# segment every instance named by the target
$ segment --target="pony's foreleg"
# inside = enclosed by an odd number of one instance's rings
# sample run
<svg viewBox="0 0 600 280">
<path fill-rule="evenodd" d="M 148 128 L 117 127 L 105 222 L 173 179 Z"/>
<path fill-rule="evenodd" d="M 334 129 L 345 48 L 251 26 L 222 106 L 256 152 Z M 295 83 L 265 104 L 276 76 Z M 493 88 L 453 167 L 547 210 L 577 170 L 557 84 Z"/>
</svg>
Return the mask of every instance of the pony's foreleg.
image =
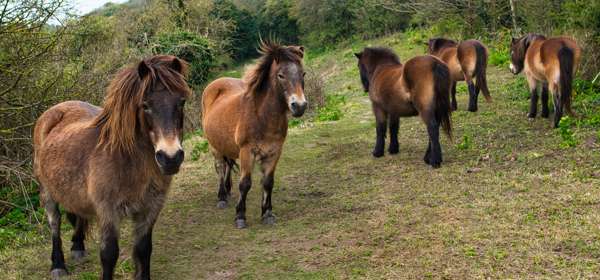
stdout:
<svg viewBox="0 0 600 280">
<path fill-rule="evenodd" d="M 88 221 L 85 219 L 72 213 L 67 212 L 67 217 L 70 222 L 75 230 L 72 238 L 71 257 L 76 261 L 81 261 L 86 255 L 84 240 L 85 242 L 85 236 L 88 226 Z"/>
<path fill-rule="evenodd" d="M 118 240 L 119 236 L 118 219 L 116 214 L 111 215 L 110 213 L 103 213 L 103 215 L 98 217 L 101 233 L 100 256 L 102 268 L 102 279 L 105 280 L 113 279 L 113 275 L 119 254 L 119 249 Z"/>
<path fill-rule="evenodd" d="M 469 77 L 465 76 L 465 80 L 468 86 L 469 98 L 469 100 L 468 111 L 472 112 L 476 112 L 478 109 L 478 100 L 477 102 L 478 97 L 478 93 L 471 77 Z"/>
<path fill-rule="evenodd" d="M 382 157 L 384 154 L 385 143 L 385 139 L 387 127 L 387 113 L 380 108 L 373 104 L 373 109 L 376 120 L 376 140 L 375 147 L 372 153 L 373 157 Z"/>
<path fill-rule="evenodd" d="M 390 140 L 390 144 L 388 148 L 388 152 L 391 154 L 397 154 L 399 151 L 398 135 L 399 125 L 399 117 L 397 116 L 390 116 L 389 124 Z"/>
<path fill-rule="evenodd" d="M 134 239 L 133 258 L 135 265 L 135 280 L 145 280 L 150 279 L 150 263 L 152 251 L 152 237 L 153 227 L 160 212 L 164 199 L 161 195 L 158 200 L 152 202 L 153 204 L 149 210 L 149 211 L 142 214 L 135 215 L 134 218 L 135 227 L 134 234 Z"/>
<path fill-rule="evenodd" d="M 52 250 L 51 259 L 52 263 L 51 270 L 51 279 L 56 280 L 66 276 L 67 272 L 64 259 L 64 255 L 62 249 L 62 242 L 60 234 L 61 219 L 61 215 L 59 210 L 58 205 L 55 201 L 50 198 L 49 194 L 43 192 L 42 195 L 52 237 Z"/>
<path fill-rule="evenodd" d="M 532 119 L 536 117 L 537 115 L 538 92 L 537 85 L 537 81 L 531 77 L 527 77 L 530 93 L 530 107 L 528 115 L 528 118 Z"/>
<path fill-rule="evenodd" d="M 548 87 L 548 83 L 543 83 L 542 86 L 541 100 L 542 106 L 542 110 L 541 117 L 546 118 L 550 117 L 549 116 L 548 99 L 549 101 Z"/>
<path fill-rule="evenodd" d="M 239 201 L 236 207 L 236 215 L 235 222 L 238 229 L 246 228 L 247 226 L 245 214 L 246 208 L 246 201 L 247 195 L 252 185 L 251 174 L 254 164 L 254 157 L 250 149 L 250 148 L 245 147 L 240 150 L 240 171 L 241 177 L 239 185 L 240 196 Z"/>
<path fill-rule="evenodd" d="M 457 81 L 453 81 L 451 87 L 451 99 L 452 97 L 451 104 L 451 109 L 452 111 L 456 111 L 457 109 L 456 92 Z"/>
<path fill-rule="evenodd" d="M 275 223 L 275 217 L 272 212 L 272 204 L 271 200 L 272 192 L 274 184 L 274 177 L 275 169 L 280 155 L 280 151 L 276 154 L 268 158 L 264 159 L 261 163 L 261 168 L 263 175 L 262 182 L 263 188 L 262 209 L 261 218 L 263 224 L 267 224 L 271 225 Z"/>
</svg>

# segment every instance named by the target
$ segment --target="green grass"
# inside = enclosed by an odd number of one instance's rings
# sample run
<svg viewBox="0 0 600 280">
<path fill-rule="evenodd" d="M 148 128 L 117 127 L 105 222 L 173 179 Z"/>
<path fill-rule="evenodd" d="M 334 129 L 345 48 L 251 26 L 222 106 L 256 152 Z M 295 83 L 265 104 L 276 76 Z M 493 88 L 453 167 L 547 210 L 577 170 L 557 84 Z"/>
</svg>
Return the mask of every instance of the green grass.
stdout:
<svg viewBox="0 0 600 280">
<path fill-rule="evenodd" d="M 309 58 L 306 63 L 322 72 L 326 80 L 326 95 L 343 95 L 345 101 L 336 105 L 344 115 L 336 121 L 316 122 L 291 128 L 277 169 L 273 201 L 277 224 L 271 227 L 260 224 L 260 172 L 255 172 L 253 187 L 248 197 L 248 229 L 236 230 L 233 225 L 235 210 L 233 206 L 223 210 L 215 209 L 218 180 L 210 153 L 200 153 L 197 161 L 187 159 L 175 179 L 166 205 L 155 227 L 152 272 L 154 279 L 480 279 L 535 279 L 596 278 L 600 270 L 600 216 L 597 208 L 600 203 L 600 159 L 598 126 L 572 124 L 569 128 L 577 144 L 569 148 L 561 148 L 563 139 L 548 119 L 527 120 L 528 92 L 522 78 L 513 76 L 504 68 L 490 66 L 488 81 L 493 99 L 492 103 L 481 102 L 477 113 L 466 112 L 467 96 L 465 87 L 458 87 L 458 111 L 453 114 L 454 139 L 441 138 L 444 160 L 441 169 L 432 170 L 422 160 L 427 144 L 426 130 L 419 118 L 402 118 L 400 124 L 400 154 L 374 159 L 370 153 L 374 143 L 374 121 L 369 100 L 362 90 L 353 53 L 368 45 L 392 46 L 403 61 L 425 50 L 399 35 L 344 46 Z M 39 230 L 37 237 L 0 250 L 0 274 L 3 279 L 46 279 L 49 267 L 50 244 L 48 231 Z M 67 255 L 67 264 L 73 279 L 95 279 L 100 268 L 98 255 L 99 239 L 96 230 L 87 243 L 91 255 L 83 264 L 74 264 Z M 131 277 L 131 225 L 127 222 L 122 226 L 120 259 L 116 273 L 119 279 Z M 70 227 L 64 226 L 64 248 L 69 249 Z M 193 151 L 196 137 L 185 143 L 186 151 Z M 231 202 L 239 199 L 235 185 Z M 576 100 L 573 109 L 581 111 L 580 103 Z M 462 142 L 468 142 L 468 149 L 459 148 Z"/>
</svg>

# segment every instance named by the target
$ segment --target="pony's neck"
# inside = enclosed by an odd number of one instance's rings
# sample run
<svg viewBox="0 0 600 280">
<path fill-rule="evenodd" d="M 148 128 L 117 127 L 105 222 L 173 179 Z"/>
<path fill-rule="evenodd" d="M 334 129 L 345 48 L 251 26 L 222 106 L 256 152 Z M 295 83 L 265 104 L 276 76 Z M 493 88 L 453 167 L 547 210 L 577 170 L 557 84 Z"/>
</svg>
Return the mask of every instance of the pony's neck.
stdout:
<svg viewBox="0 0 600 280">
<path fill-rule="evenodd" d="M 287 114 L 288 108 L 286 103 L 282 96 L 282 94 L 276 90 L 274 85 L 269 85 L 267 89 L 263 92 L 256 92 L 251 95 L 252 101 L 250 103 L 253 108 L 249 111 L 256 115 L 252 116 L 258 120 L 254 122 L 258 127 L 255 128 L 263 133 L 268 132 L 276 132 L 287 128 Z"/>
</svg>

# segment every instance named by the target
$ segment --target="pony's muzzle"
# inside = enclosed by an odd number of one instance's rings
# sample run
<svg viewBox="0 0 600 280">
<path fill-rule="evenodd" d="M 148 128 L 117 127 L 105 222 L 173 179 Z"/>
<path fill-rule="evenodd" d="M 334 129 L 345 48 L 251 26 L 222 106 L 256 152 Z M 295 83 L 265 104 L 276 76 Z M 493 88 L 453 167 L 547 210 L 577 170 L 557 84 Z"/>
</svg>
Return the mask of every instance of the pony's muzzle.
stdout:
<svg viewBox="0 0 600 280">
<path fill-rule="evenodd" d="M 289 106 L 291 112 L 294 117 L 299 117 L 303 115 L 308 105 L 308 102 L 304 101 L 299 102 L 297 101 L 292 101 Z"/>
<path fill-rule="evenodd" d="M 161 149 L 155 153 L 155 158 L 159 166 L 162 173 L 166 175 L 171 175 L 176 174 L 179 170 L 179 168 L 182 163 L 184 159 L 184 151 L 180 149 L 176 151 L 174 155 L 169 155 Z"/>
</svg>

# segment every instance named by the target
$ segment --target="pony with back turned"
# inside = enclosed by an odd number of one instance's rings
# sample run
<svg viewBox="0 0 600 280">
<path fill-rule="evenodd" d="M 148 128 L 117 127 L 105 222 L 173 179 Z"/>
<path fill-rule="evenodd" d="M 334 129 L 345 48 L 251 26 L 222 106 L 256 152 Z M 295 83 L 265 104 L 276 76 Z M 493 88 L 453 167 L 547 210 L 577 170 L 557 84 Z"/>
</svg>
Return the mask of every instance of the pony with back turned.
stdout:
<svg viewBox="0 0 600 280">
<path fill-rule="evenodd" d="M 433 38 L 427 43 L 428 49 L 428 53 L 437 57 L 446 63 L 450 71 L 450 75 L 452 79 L 452 90 L 451 94 L 452 98 L 452 110 L 457 110 L 456 93 L 456 85 L 457 81 L 466 81 L 469 93 L 469 100 L 468 111 L 475 112 L 478 110 L 478 97 L 481 90 L 487 102 L 492 101 L 487 84 L 486 75 L 488 53 L 487 49 L 480 41 L 474 40 L 468 40 L 458 43 L 453 40 L 442 38 Z M 475 84 L 472 80 L 475 79 Z"/>
<path fill-rule="evenodd" d="M 96 218 L 101 236 L 100 258 L 102 267 L 101 279 L 113 279 L 114 270 L 119 254 L 119 222 L 129 216 L 134 222 L 134 235 L 133 258 L 135 265 L 135 279 L 149 279 L 152 247 L 152 229 L 163 206 L 173 175 L 177 173 L 184 157 L 181 144 L 184 114 L 184 102 L 191 92 L 185 80 L 187 64 L 175 57 L 162 55 L 148 58 L 118 73 L 109 86 L 103 109 L 80 101 L 67 101 L 54 106 L 42 114 L 37 120 L 34 131 L 34 173 L 40 185 L 40 199 L 46 210 L 52 235 L 51 274 L 52 279 L 60 279 L 67 274 L 60 235 L 61 216 L 59 204 L 66 210 L 68 219 L 75 229 L 72 241 L 71 253 L 74 260 L 80 260 L 86 255 L 84 241 L 90 219 Z"/>
<path fill-rule="evenodd" d="M 523 71 L 528 82 L 530 93 L 530 108 L 528 116 L 531 120 L 537 116 L 538 91 L 541 83 L 542 109 L 541 117 L 545 118 L 549 118 L 548 101 L 548 88 L 552 94 L 555 112 L 553 126 L 557 128 L 563 114 L 563 109 L 566 109 L 569 114 L 573 115 L 571 107 L 571 95 L 573 79 L 580 61 L 581 49 L 573 39 L 565 37 L 558 37 L 546 38 L 545 36 L 536 34 L 528 34 L 520 38 L 512 38 L 511 47 L 511 60 L 510 69 L 512 73 L 516 75 Z"/>
<path fill-rule="evenodd" d="M 308 104 L 304 95 L 304 72 L 302 63 L 304 48 L 300 46 L 283 46 L 270 42 L 262 42 L 260 48 L 261 57 L 253 67 L 247 70 L 243 79 L 221 78 L 210 83 L 204 90 L 203 99 L 202 125 L 212 153 L 215 158 L 215 167 L 220 179 L 217 208 L 225 208 L 230 195 L 231 185 L 231 171 L 239 158 L 240 180 L 239 186 L 240 197 L 236 207 L 235 223 L 238 229 L 247 227 L 246 218 L 246 198 L 251 186 L 251 176 L 255 161 L 259 162 L 263 176 L 262 223 L 272 224 L 276 221 L 272 211 L 271 195 L 273 190 L 275 169 L 281 154 L 288 127 L 288 111 L 295 117 L 302 116 Z"/>
<path fill-rule="evenodd" d="M 432 56 L 418 56 L 409 60 L 403 65 L 396 54 L 392 50 L 385 48 L 366 48 L 361 52 L 356 54 L 360 75 L 364 90 L 368 92 L 376 120 L 376 143 L 372 155 L 380 158 L 384 153 L 386 131 L 389 123 L 390 140 L 389 153 L 394 154 L 399 153 L 398 134 L 400 117 L 407 117 L 419 115 L 427 127 L 430 142 L 423 160 L 434 168 L 440 167 L 442 160 L 442 152 L 439 140 L 439 131 L 440 125 L 446 134 L 451 138 L 451 114 L 449 101 L 450 85 L 449 69 L 442 61 Z"/>
</svg>

